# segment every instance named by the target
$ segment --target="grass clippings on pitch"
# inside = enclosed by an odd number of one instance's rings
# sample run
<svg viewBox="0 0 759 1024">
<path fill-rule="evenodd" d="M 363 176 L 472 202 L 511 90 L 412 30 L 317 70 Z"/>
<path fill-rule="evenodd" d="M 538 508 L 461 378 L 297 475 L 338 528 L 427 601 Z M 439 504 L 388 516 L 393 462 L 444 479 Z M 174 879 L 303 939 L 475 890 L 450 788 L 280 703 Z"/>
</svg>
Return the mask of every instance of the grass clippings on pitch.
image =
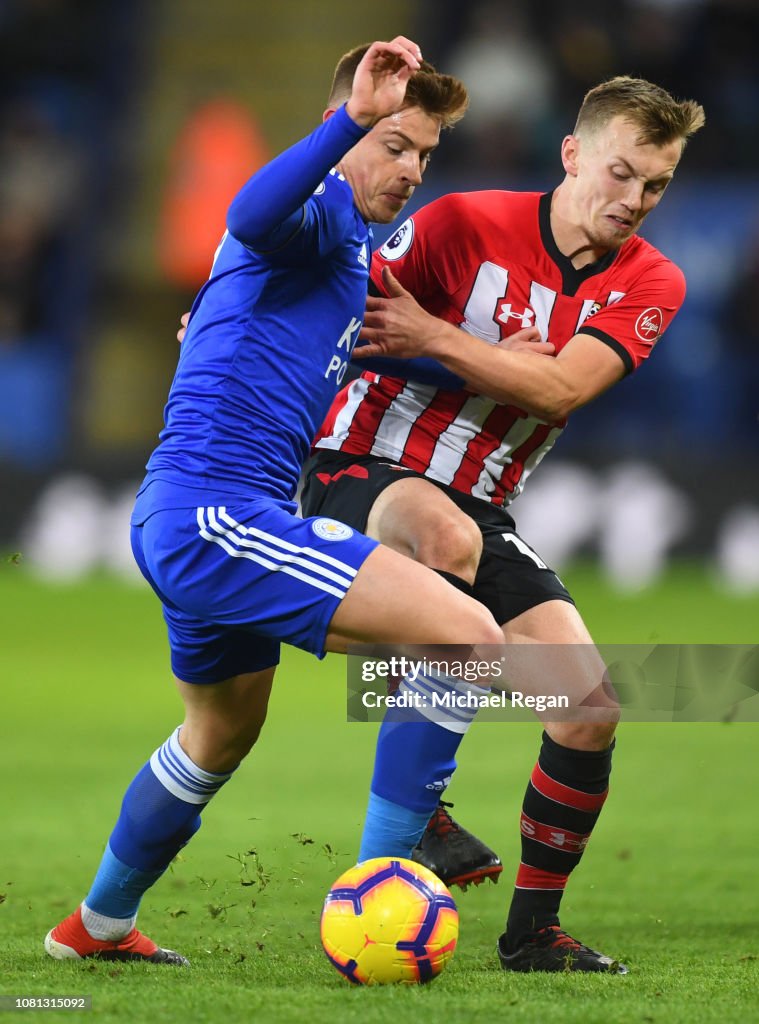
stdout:
<svg viewBox="0 0 759 1024">
<path fill-rule="evenodd" d="M 318 661 L 287 649 L 273 695 L 269 723 L 256 750 L 204 813 L 205 826 L 143 903 L 139 925 L 159 943 L 179 950 L 192 959 L 192 970 L 90 962 L 52 962 L 41 949 L 45 932 L 76 905 L 86 892 L 127 783 L 182 716 L 169 679 L 162 622 L 157 604 L 148 591 L 99 577 L 67 588 L 39 584 L 10 562 L 0 569 L 4 627 L 0 658 L 3 689 L 1 767 L 5 782 L 0 870 L 1 995 L 91 995 L 97 1021 L 216 1022 L 412 1023 L 473 1021 L 692 1024 L 728 1024 L 756 1019 L 759 960 L 756 853 L 759 846 L 757 725 L 622 725 L 609 800 L 564 902 L 563 923 L 582 940 L 630 964 L 628 977 L 520 976 L 501 973 L 494 952 L 518 855 L 517 812 L 539 740 L 539 727 L 490 723 L 473 729 L 462 748 L 459 771 L 449 793 L 459 818 L 500 851 L 505 864 L 503 881 L 458 895 L 462 933 L 455 959 L 442 977 L 426 988 L 353 989 L 332 970 L 319 946 L 318 921 L 322 897 L 335 877 L 353 862 L 364 808 L 376 726 L 345 723 L 344 665 L 339 657 Z M 597 639 L 609 642 L 751 642 L 757 638 L 759 600 L 730 598 L 712 589 L 701 570 L 685 568 L 643 596 L 619 598 L 604 588 L 590 567 L 565 575 Z M 63 1012 L 25 1013 L 25 1019 L 55 1020 Z"/>
</svg>

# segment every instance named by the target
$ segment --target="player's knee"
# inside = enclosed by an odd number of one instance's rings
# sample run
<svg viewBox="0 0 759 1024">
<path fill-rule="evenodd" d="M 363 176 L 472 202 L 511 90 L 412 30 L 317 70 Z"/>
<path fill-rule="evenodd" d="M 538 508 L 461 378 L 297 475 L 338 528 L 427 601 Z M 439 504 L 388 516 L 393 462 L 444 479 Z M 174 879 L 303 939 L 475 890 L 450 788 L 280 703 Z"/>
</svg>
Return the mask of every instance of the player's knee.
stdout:
<svg viewBox="0 0 759 1024">
<path fill-rule="evenodd" d="M 603 711 L 604 721 L 569 722 L 553 724 L 549 730 L 552 739 L 562 746 L 580 750 L 604 750 L 611 746 L 619 716 L 619 709 L 609 708 Z"/>
<path fill-rule="evenodd" d="M 423 534 L 416 543 L 414 554 L 416 560 L 428 566 L 455 574 L 470 583 L 473 583 L 482 552 L 482 535 L 476 523 L 463 513 L 457 513 L 452 515 L 441 515 Z"/>
<path fill-rule="evenodd" d="M 262 730 L 265 719 L 257 719 L 252 722 L 231 723 L 228 729 L 226 740 L 227 757 L 237 763 L 244 759 L 256 743 Z"/>
<path fill-rule="evenodd" d="M 191 727 L 184 723 L 182 741 L 189 755 L 196 764 L 205 770 L 213 772 L 227 772 L 233 770 L 245 758 L 257 741 L 265 720 L 265 715 L 254 720 L 219 718 L 210 718 L 202 723 L 195 721 Z"/>
<path fill-rule="evenodd" d="M 475 606 L 471 613 L 473 621 L 471 625 L 467 624 L 467 636 L 468 642 L 479 645 L 502 645 L 504 641 L 503 632 L 491 614 L 483 605 L 473 602 Z"/>
<path fill-rule="evenodd" d="M 260 735 L 260 728 L 253 732 L 246 732 L 230 734 L 216 737 L 211 756 L 216 766 L 208 770 L 216 772 L 229 772 L 239 765 L 250 752 Z"/>
</svg>

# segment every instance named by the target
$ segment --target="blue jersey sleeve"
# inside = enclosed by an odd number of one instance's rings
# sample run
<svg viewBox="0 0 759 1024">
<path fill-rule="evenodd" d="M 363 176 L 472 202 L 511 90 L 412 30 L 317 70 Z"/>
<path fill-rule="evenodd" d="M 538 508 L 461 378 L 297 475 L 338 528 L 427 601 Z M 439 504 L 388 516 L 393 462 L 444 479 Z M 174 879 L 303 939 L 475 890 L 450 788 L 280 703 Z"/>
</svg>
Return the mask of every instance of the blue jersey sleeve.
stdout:
<svg viewBox="0 0 759 1024">
<path fill-rule="evenodd" d="M 367 359 L 355 359 L 352 364 L 361 369 L 405 380 L 410 380 L 421 384 L 430 385 L 449 391 L 459 391 L 464 389 L 465 381 L 436 360 L 426 357 L 419 357 L 411 359 L 396 359 L 388 357 L 375 357 Z M 360 351 L 360 340 L 355 351 Z"/>
<path fill-rule="evenodd" d="M 303 222 L 305 202 L 341 157 L 369 132 L 353 121 L 343 106 L 309 135 L 268 163 L 249 179 L 231 203 L 227 217 L 227 225 L 231 235 L 248 247 L 262 251 L 279 248 L 295 233 Z"/>
</svg>

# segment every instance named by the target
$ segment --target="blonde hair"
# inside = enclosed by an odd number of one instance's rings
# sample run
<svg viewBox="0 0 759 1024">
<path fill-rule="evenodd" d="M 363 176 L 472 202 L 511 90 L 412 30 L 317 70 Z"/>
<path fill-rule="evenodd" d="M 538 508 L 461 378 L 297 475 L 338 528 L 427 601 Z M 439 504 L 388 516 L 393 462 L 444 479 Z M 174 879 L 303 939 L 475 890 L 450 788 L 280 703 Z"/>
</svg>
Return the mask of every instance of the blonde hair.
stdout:
<svg viewBox="0 0 759 1024">
<path fill-rule="evenodd" d="M 439 73 L 432 64 L 424 60 L 421 67 L 410 79 L 407 86 L 404 107 L 420 107 L 425 113 L 440 118 L 442 128 L 450 128 L 463 117 L 469 102 L 467 90 L 463 83 L 455 77 Z M 336 67 L 328 99 L 329 106 L 337 106 L 349 99 L 356 69 L 371 44 L 364 44 L 353 49 L 341 57 Z"/>
<path fill-rule="evenodd" d="M 643 79 L 621 76 L 617 76 L 592 88 L 585 96 L 577 118 L 574 134 L 578 136 L 597 132 L 617 116 L 622 116 L 639 128 L 638 143 L 664 146 L 680 138 L 683 143 L 705 124 L 704 108 L 694 100 L 677 101 L 665 89 Z"/>
</svg>

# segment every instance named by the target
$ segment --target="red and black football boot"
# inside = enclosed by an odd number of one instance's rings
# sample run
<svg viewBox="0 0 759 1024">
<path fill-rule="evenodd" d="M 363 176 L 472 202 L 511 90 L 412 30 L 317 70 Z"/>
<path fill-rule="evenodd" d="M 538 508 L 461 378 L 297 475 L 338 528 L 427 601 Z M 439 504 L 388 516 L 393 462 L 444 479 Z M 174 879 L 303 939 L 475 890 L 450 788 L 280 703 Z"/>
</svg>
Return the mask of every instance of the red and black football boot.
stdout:
<svg viewBox="0 0 759 1024">
<path fill-rule="evenodd" d="M 499 938 L 497 949 L 501 967 L 505 970 L 520 972 L 599 972 L 617 974 L 628 974 L 628 968 L 623 964 L 587 946 L 570 936 L 557 925 L 552 925 L 537 930 L 529 935 L 515 949 L 509 946 L 506 933 Z"/>
<path fill-rule="evenodd" d="M 429 868 L 448 886 L 458 886 L 465 890 L 469 884 L 479 885 L 488 878 L 497 883 L 503 869 L 501 861 L 497 854 L 453 819 L 448 810 L 453 804 L 440 801 L 411 855 L 413 860 Z"/>
</svg>

